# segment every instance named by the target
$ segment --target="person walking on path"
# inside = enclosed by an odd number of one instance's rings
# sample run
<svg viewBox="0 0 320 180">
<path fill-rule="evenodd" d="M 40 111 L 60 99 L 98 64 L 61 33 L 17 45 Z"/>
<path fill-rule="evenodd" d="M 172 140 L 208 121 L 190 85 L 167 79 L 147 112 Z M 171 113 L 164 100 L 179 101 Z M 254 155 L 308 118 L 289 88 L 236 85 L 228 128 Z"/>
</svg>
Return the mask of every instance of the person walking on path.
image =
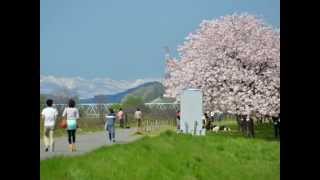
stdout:
<svg viewBox="0 0 320 180">
<path fill-rule="evenodd" d="M 106 115 L 106 119 L 105 128 L 109 137 L 109 141 L 111 142 L 115 142 L 115 128 L 116 114 L 115 114 L 113 109 L 111 107 L 109 110 L 109 114 Z"/>
<path fill-rule="evenodd" d="M 47 153 L 50 148 L 50 152 L 53 152 L 54 150 L 54 139 L 53 137 L 54 133 L 54 129 L 58 113 L 57 109 L 56 109 L 52 107 L 53 103 L 53 100 L 49 99 L 46 101 L 47 107 L 42 110 L 41 114 L 44 119 L 44 138 L 45 150 Z"/>
<path fill-rule="evenodd" d="M 120 127 L 123 128 L 124 128 L 124 111 L 123 113 L 122 108 L 120 108 L 118 114 L 117 112 L 117 117 L 120 123 Z"/>
<path fill-rule="evenodd" d="M 79 118 L 79 111 L 75 106 L 76 104 L 74 100 L 72 99 L 70 99 L 68 105 L 69 106 L 65 108 L 63 112 L 63 117 L 66 117 L 67 121 L 68 143 L 69 141 L 69 150 L 72 152 L 76 151 L 76 144 L 75 146 L 76 138 L 76 130 L 78 126 L 77 125 L 77 121 Z"/>
<path fill-rule="evenodd" d="M 138 128 L 138 132 L 141 132 L 142 130 L 142 113 L 138 107 L 134 114 L 134 118 L 137 120 Z"/>
</svg>

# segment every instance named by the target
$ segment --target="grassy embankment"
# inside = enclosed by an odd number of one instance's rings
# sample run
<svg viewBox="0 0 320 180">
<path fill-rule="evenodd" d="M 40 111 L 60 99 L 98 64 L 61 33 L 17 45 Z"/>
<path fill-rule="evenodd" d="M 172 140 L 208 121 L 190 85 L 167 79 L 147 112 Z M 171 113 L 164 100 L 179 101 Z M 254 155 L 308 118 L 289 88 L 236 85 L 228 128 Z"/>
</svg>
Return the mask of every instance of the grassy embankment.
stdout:
<svg viewBox="0 0 320 180">
<path fill-rule="evenodd" d="M 179 179 L 184 180 L 198 179 L 219 180 L 223 179 L 246 180 L 276 180 L 280 179 L 280 142 L 272 137 L 273 134 L 271 125 L 261 126 L 256 129 L 256 138 L 252 139 L 246 138 L 237 131 L 237 127 L 234 121 L 219 122 L 230 126 L 233 131 L 229 133 L 210 133 L 206 136 L 199 137 L 195 137 L 188 135 L 177 134 L 172 131 L 167 131 L 155 137 L 146 136 L 142 139 L 130 144 L 119 145 L 115 145 L 111 147 L 104 147 L 85 155 L 77 157 L 59 157 L 47 160 L 41 161 L 41 179 L 81 180 L 88 179 L 102 180 L 125 179 L 151 179 L 155 180 L 159 179 Z"/>
</svg>

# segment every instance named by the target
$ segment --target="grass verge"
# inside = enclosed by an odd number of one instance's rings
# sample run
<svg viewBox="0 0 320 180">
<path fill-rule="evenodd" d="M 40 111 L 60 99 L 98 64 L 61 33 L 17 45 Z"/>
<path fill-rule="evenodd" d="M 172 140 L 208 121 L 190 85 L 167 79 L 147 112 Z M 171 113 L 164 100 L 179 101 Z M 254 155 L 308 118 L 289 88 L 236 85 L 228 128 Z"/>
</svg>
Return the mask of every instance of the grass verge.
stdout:
<svg viewBox="0 0 320 180">
<path fill-rule="evenodd" d="M 244 138 L 237 130 L 230 133 L 208 133 L 207 136 L 196 136 L 177 134 L 172 131 L 167 131 L 155 137 L 147 136 L 132 144 L 116 145 L 109 147 L 103 147 L 95 151 L 85 155 L 77 157 L 58 157 L 51 159 L 40 161 L 41 179 L 48 180 L 87 180 L 92 179 L 99 180 L 146 179 L 158 180 L 169 179 L 193 180 L 194 179 L 223 180 L 227 179 L 232 180 L 276 180 L 280 179 L 280 142 L 274 139 L 270 139 L 272 135 L 269 135 L 270 127 L 256 130 L 256 139 Z"/>
</svg>

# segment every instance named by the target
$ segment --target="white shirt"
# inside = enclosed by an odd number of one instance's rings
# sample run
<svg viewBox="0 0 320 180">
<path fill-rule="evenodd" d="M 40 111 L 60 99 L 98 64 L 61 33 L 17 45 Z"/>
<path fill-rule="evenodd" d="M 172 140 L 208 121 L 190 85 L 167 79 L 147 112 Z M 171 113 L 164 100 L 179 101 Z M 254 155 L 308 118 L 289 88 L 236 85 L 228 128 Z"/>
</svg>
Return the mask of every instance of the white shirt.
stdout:
<svg viewBox="0 0 320 180">
<path fill-rule="evenodd" d="M 135 119 L 141 119 L 142 117 L 142 112 L 140 111 L 136 111 L 134 115 Z"/>
<path fill-rule="evenodd" d="M 54 127 L 55 123 L 56 120 L 58 115 L 58 111 L 55 108 L 51 107 L 47 107 L 43 109 L 41 113 L 44 118 L 44 126 L 47 127 Z"/>
<path fill-rule="evenodd" d="M 215 113 L 212 111 L 211 110 L 210 116 L 213 117 Z"/>
<path fill-rule="evenodd" d="M 77 108 L 74 108 L 66 107 L 63 112 L 63 116 L 62 114 L 63 118 L 65 116 L 67 116 L 67 119 L 79 119 L 79 112 Z"/>
</svg>

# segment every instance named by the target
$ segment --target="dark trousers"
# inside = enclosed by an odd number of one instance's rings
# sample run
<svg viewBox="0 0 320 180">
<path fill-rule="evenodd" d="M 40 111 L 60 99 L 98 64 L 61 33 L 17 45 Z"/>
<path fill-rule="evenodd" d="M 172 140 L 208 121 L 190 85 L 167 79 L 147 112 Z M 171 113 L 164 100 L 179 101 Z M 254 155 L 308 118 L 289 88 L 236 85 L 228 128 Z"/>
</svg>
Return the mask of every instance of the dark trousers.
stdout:
<svg viewBox="0 0 320 180">
<path fill-rule="evenodd" d="M 274 125 L 275 138 L 280 137 L 280 125 L 278 124 L 276 125 Z"/>
<path fill-rule="evenodd" d="M 243 135 L 247 132 L 247 121 L 243 120 L 239 120 L 240 129 Z"/>
<path fill-rule="evenodd" d="M 210 119 L 213 123 L 214 121 L 214 116 L 211 116 Z"/>
<path fill-rule="evenodd" d="M 124 118 L 120 119 L 120 127 L 123 128 L 124 128 L 124 119 L 122 119 Z"/>
<path fill-rule="evenodd" d="M 68 134 L 68 140 L 69 144 L 74 144 L 76 140 L 76 135 L 75 137 L 76 133 L 76 130 L 67 130 Z"/>
<path fill-rule="evenodd" d="M 114 124 L 110 124 L 112 125 L 107 125 L 107 130 L 109 138 L 110 141 L 115 140 L 115 129 Z"/>
<path fill-rule="evenodd" d="M 254 123 L 252 119 L 250 121 L 246 121 L 247 126 L 246 124 L 247 130 L 247 136 L 250 137 L 254 137 L 255 136 L 254 129 Z"/>
<path fill-rule="evenodd" d="M 128 118 L 126 116 L 124 119 L 124 125 L 127 129 L 129 127 L 128 120 Z"/>
</svg>

